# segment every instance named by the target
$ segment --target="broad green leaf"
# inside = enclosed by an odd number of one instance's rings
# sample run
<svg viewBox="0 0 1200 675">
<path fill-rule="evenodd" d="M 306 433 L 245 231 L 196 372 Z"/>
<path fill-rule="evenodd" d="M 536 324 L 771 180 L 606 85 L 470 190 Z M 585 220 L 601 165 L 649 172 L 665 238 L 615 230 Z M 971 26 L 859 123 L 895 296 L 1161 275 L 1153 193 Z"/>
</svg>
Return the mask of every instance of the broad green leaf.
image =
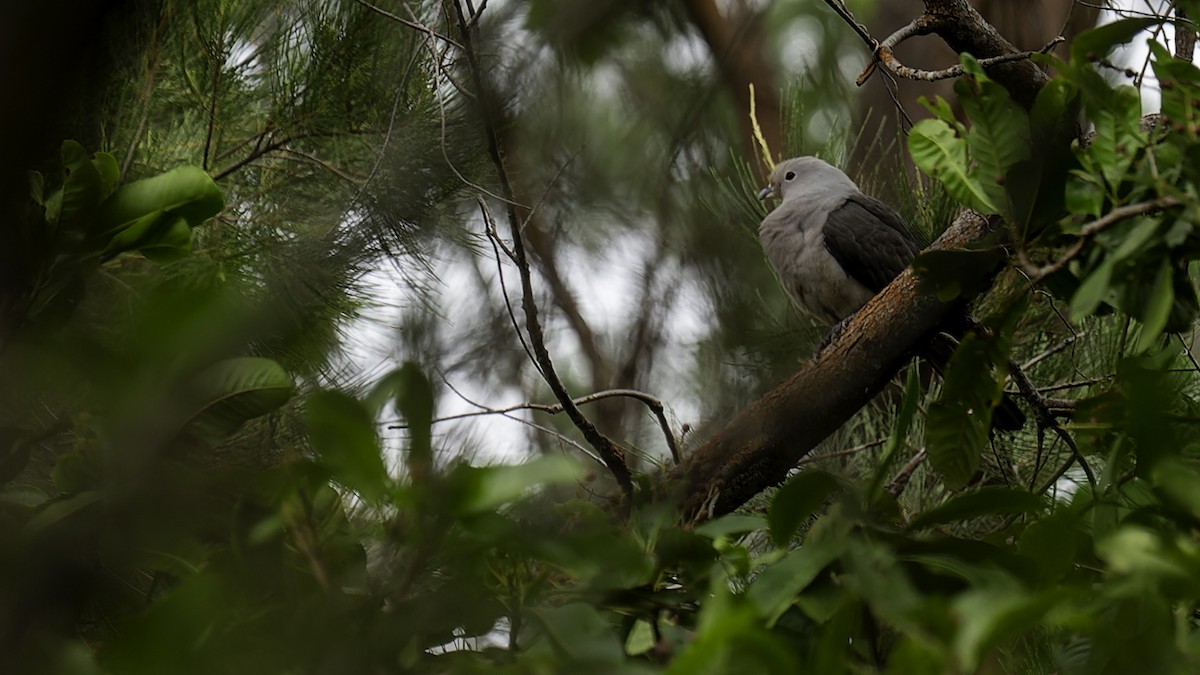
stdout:
<svg viewBox="0 0 1200 675">
<path fill-rule="evenodd" d="M 698 526 L 693 530 L 697 534 L 714 539 L 721 537 L 727 537 L 731 535 L 741 535 L 768 529 L 768 519 L 758 515 L 752 515 L 733 513 L 706 522 Z"/>
<path fill-rule="evenodd" d="M 843 541 L 836 539 L 825 539 L 805 544 L 789 552 L 783 559 L 769 566 L 757 575 L 745 595 L 770 627 L 793 602 L 798 594 L 813 581 L 822 570 L 839 557 L 843 549 Z"/>
<path fill-rule="evenodd" d="M 1200 471 L 1176 458 L 1168 458 L 1156 463 L 1150 473 L 1150 480 L 1159 491 L 1171 502 L 1186 510 L 1195 520 L 1200 521 Z"/>
<path fill-rule="evenodd" d="M 913 530 L 921 529 L 933 525 L 966 520 L 991 515 L 1006 515 L 1022 513 L 1036 513 L 1046 508 L 1045 502 L 1038 496 L 1024 490 L 1001 487 L 987 487 L 955 497 L 943 504 L 927 511 L 914 518 L 908 527 Z"/>
<path fill-rule="evenodd" d="M 310 434 L 310 440 L 319 458 L 333 473 L 335 480 L 356 491 L 367 500 L 378 500 L 385 494 L 388 481 L 388 475 L 382 457 L 374 419 L 366 407 L 358 400 L 344 393 L 333 391 L 322 391 L 311 396 L 305 407 L 305 418 Z"/>
<path fill-rule="evenodd" d="M 923 96 L 918 99 L 918 103 L 931 112 L 934 117 L 951 125 L 958 129 L 961 126 L 949 103 L 945 98 L 938 96 L 932 101 Z"/>
<path fill-rule="evenodd" d="M 1096 547 L 1098 555 L 1108 563 L 1114 572 L 1125 574 L 1143 576 L 1156 579 L 1185 580 L 1195 576 L 1195 569 L 1189 569 L 1189 565 L 1165 545 L 1160 534 L 1140 526 L 1124 525 L 1117 529 L 1113 534 L 1098 541 Z"/>
<path fill-rule="evenodd" d="M 1043 615 L 1062 599 L 1063 593 L 1053 590 L 1037 594 L 1030 594 L 1014 583 L 994 583 L 966 591 L 954 600 L 953 609 L 960 625 L 954 640 L 954 651 L 962 672 L 976 672 L 980 665 L 993 649 L 1004 639 L 1033 629 Z"/>
<path fill-rule="evenodd" d="M 1136 253 L 1158 232 L 1161 222 L 1160 218 L 1138 218 L 1129 227 L 1123 228 L 1119 236 L 1120 244 L 1109 257 L 1115 261 L 1120 261 L 1131 256 Z"/>
<path fill-rule="evenodd" d="M 963 487 L 978 468 L 981 451 L 988 437 L 992 412 L 989 402 L 996 389 L 995 381 L 989 372 L 992 366 L 986 345 L 975 335 L 968 334 L 955 352 L 945 373 L 941 396 L 929 407 L 926 423 L 926 448 L 930 463 L 950 488 Z"/>
<path fill-rule="evenodd" d="M 943 387 L 939 398 L 930 406 L 926 423 L 926 449 L 932 466 L 941 475 L 948 486 L 955 488 L 964 486 L 977 469 L 982 449 L 990 432 L 993 408 L 1001 401 L 1013 332 L 1024 311 L 1024 303 L 1017 301 L 996 317 L 990 337 L 975 331 L 966 333 L 950 360 L 943 375 Z"/>
<path fill-rule="evenodd" d="M 530 490 L 538 486 L 571 485 L 584 479 L 584 469 L 576 461 L 561 455 L 546 455 L 522 464 L 483 467 L 459 466 L 453 473 L 452 478 L 462 491 L 457 500 L 456 511 L 461 515 L 470 515 L 486 512 L 521 498 Z"/>
<path fill-rule="evenodd" d="M 406 362 L 403 366 L 384 377 L 373 389 L 367 398 L 368 407 L 378 415 L 387 401 L 394 400 L 397 408 L 406 421 L 411 441 L 408 452 L 409 471 L 415 474 L 428 470 L 432 463 L 432 426 L 434 403 L 432 387 L 420 368 L 414 362 Z"/>
<path fill-rule="evenodd" d="M 49 502 L 31 519 L 26 523 L 25 528 L 27 532 L 35 532 L 44 530 L 100 501 L 103 497 L 103 493 L 99 491 L 87 491 Z"/>
<path fill-rule="evenodd" d="M 580 602 L 574 602 L 556 607 L 545 607 L 534 610 L 533 614 L 540 620 L 541 627 L 556 650 L 568 657 L 568 662 L 581 667 L 617 667 L 624 661 L 624 650 L 613 625 L 593 606 Z"/>
<path fill-rule="evenodd" d="M 1106 200 L 1106 194 L 1097 177 L 1092 174 L 1075 170 L 1067 181 L 1065 191 L 1065 207 L 1071 213 L 1091 216 L 1093 218 L 1099 218 Z M 1068 224 L 1063 230 L 1069 232 L 1078 232 L 1078 226 L 1072 227 Z"/>
<path fill-rule="evenodd" d="M 1111 258 L 1106 258 L 1093 272 L 1086 277 L 1074 294 L 1070 303 L 1070 314 L 1072 322 L 1077 322 L 1084 317 L 1092 314 L 1108 294 L 1110 290 L 1109 286 L 1115 264 Z"/>
<path fill-rule="evenodd" d="M 192 230 L 184 218 L 173 218 L 168 220 L 165 226 L 160 228 L 153 238 L 139 245 L 138 249 L 147 259 L 160 264 L 165 264 L 186 258 L 192 251 Z"/>
<path fill-rule="evenodd" d="M 0 488 L 0 504 L 13 505 L 31 509 L 37 508 L 45 504 L 50 500 L 50 496 L 43 490 L 31 485 L 15 484 Z"/>
<path fill-rule="evenodd" d="M 776 545 L 785 546 L 792 539 L 799 528 L 830 495 L 841 488 L 840 480 L 825 471 L 801 471 L 786 482 L 776 493 L 769 508 L 767 521 L 769 525 L 772 538 Z"/>
<path fill-rule="evenodd" d="M 209 218 L 214 216 L 224 208 L 224 199 L 221 191 L 206 172 L 195 166 L 182 166 L 159 175 L 124 185 L 111 195 L 101 206 L 98 224 L 101 232 L 108 233 L 123 229 L 138 221 L 156 213 L 169 213 L 178 218 L 182 218 L 193 228 Z"/>
<path fill-rule="evenodd" d="M 873 505 L 878 498 L 891 471 L 891 467 L 901 446 L 906 444 L 910 426 L 917 412 L 922 393 L 919 369 L 915 360 L 909 367 L 904 397 L 891 432 L 874 472 L 866 493 L 867 503 Z"/>
<path fill-rule="evenodd" d="M 695 636 L 683 652 L 674 658 L 664 672 L 668 675 L 725 675 L 729 673 L 791 673 L 800 672 L 794 651 L 769 631 L 765 631 L 755 609 L 746 602 L 737 602 L 728 591 L 725 580 L 715 580 L 711 592 L 702 607 Z"/>
<path fill-rule="evenodd" d="M 1076 63 L 1085 62 L 1105 57 L 1114 47 L 1128 42 L 1140 33 L 1151 26 L 1161 23 L 1161 19 L 1151 18 L 1132 18 L 1118 20 L 1080 33 L 1071 41 L 1071 60 Z"/>
<path fill-rule="evenodd" d="M 66 226 L 82 224 L 90 218 L 105 195 L 106 188 L 104 180 L 82 145 L 72 139 L 63 142 L 61 150 L 62 163 L 66 173 L 63 185 L 53 198 L 53 203 L 47 206 L 47 220 Z"/>
<path fill-rule="evenodd" d="M 928 119 L 917 122 L 909 133 L 908 142 L 910 153 L 915 163 L 923 172 L 939 181 L 954 198 L 968 207 L 984 213 L 1000 213 L 982 186 L 971 176 L 967 153 L 967 142 L 955 134 L 954 130 L 943 121 Z"/>
<path fill-rule="evenodd" d="M 1083 532 L 1083 525 L 1077 515 L 1069 510 L 1064 509 L 1045 517 L 1035 520 L 1021 533 L 1018 545 L 1020 552 L 1037 563 L 1040 573 L 1040 578 L 1047 583 L 1057 581 L 1070 570 L 1076 561 L 1076 555 L 1083 545 L 1090 547 Z"/>
<path fill-rule="evenodd" d="M 625 641 L 625 653 L 631 656 L 637 656 L 648 652 L 655 647 L 655 643 L 653 629 L 648 621 L 642 619 L 638 619 L 628 634 Z"/>
<path fill-rule="evenodd" d="M 1170 263 L 1164 260 L 1161 264 L 1148 299 L 1148 304 L 1141 310 L 1140 317 L 1142 324 L 1139 338 L 1135 349 L 1135 353 L 1142 353 L 1146 351 L 1156 342 L 1166 326 L 1175 300 L 1173 288 L 1172 269 Z"/>
<path fill-rule="evenodd" d="M 1154 56 L 1153 67 L 1161 87 L 1161 113 L 1178 131 L 1171 136 L 1177 136 L 1185 142 L 1195 143 L 1197 136 L 1197 115 L 1200 104 L 1200 69 L 1191 63 L 1177 59 L 1164 47 L 1156 41 L 1149 41 L 1150 49 Z"/>
<path fill-rule="evenodd" d="M 969 54 L 963 54 L 962 61 L 964 68 L 972 77 L 959 80 L 954 86 L 959 100 L 971 123 L 966 139 L 973 164 L 971 174 L 988 196 L 988 201 L 1002 209 L 1006 216 L 1010 216 L 1011 210 L 1005 183 L 1010 168 L 1030 156 L 1030 127 L 1027 113 L 1012 100 L 1004 87 L 986 77 L 976 61 Z"/>
<path fill-rule="evenodd" d="M 248 421 L 276 410 L 290 399 L 294 390 L 294 383 L 279 364 L 272 360 L 258 357 L 240 357 L 221 361 L 203 370 L 193 379 L 191 390 L 195 408 L 188 420 L 194 432 L 211 441 L 223 440 Z"/>
<path fill-rule="evenodd" d="M 1094 157 L 1111 194 L 1118 193 L 1142 147 L 1148 142 L 1148 135 L 1140 129 L 1141 119 L 1140 96 L 1136 89 L 1129 86 L 1121 86 L 1112 90 L 1107 105 L 1094 113 L 1095 137 L 1085 151 Z"/>
<path fill-rule="evenodd" d="M 972 295 L 990 287 L 995 271 L 1007 260 L 1008 254 L 999 246 L 979 249 L 954 249 L 926 250 L 917 255 L 912 264 L 914 271 L 918 277 L 921 293 L 935 292 L 940 300 L 947 301 L 964 294 Z"/>
</svg>

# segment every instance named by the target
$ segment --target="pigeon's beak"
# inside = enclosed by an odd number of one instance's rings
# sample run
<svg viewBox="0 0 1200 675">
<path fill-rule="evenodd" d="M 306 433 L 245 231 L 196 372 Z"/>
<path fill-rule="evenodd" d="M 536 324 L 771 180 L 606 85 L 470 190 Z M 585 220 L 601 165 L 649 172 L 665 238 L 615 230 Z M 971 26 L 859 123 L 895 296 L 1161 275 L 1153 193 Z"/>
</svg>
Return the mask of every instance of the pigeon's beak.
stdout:
<svg viewBox="0 0 1200 675">
<path fill-rule="evenodd" d="M 775 196 L 772 187 L 768 186 L 759 191 L 758 196 L 758 201 L 763 201 L 770 197 Z"/>
</svg>

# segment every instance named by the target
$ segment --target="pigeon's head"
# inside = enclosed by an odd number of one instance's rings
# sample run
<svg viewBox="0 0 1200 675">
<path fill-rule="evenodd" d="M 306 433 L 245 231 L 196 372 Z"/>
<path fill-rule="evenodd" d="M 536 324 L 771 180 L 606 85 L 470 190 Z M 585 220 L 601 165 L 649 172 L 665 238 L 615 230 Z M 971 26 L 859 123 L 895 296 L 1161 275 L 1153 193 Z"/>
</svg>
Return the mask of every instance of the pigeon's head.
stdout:
<svg viewBox="0 0 1200 675">
<path fill-rule="evenodd" d="M 763 200 L 771 196 L 786 201 L 790 195 L 805 193 L 837 187 L 847 187 L 857 189 L 853 182 L 839 169 L 816 157 L 806 156 L 786 160 L 776 165 L 769 178 L 769 186 L 760 191 L 758 199 Z"/>
</svg>

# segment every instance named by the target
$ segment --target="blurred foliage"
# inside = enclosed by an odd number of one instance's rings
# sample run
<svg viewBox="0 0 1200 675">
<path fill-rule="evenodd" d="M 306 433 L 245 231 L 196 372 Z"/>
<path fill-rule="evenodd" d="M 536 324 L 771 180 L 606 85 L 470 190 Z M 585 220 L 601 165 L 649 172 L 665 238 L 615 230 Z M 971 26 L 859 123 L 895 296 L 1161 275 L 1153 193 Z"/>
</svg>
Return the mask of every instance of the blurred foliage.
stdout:
<svg viewBox="0 0 1200 675">
<path fill-rule="evenodd" d="M 920 258 L 924 282 L 945 298 L 995 288 L 975 305 L 985 327 L 965 338 L 941 385 L 926 386 L 918 367 L 813 452 L 789 480 L 733 515 L 683 529 L 669 503 L 639 502 L 627 520 L 605 508 L 613 487 L 564 421 L 539 414 L 515 464 L 493 462 L 513 434 L 443 430 L 473 391 L 493 400 L 549 398 L 513 331 L 515 272 L 487 231 L 502 208 L 447 8 L 435 2 L 380 5 L 418 30 L 355 2 L 160 1 L 123 12 L 126 40 L 109 46 L 107 80 L 83 88 L 49 154 L 19 187 L 21 217 L 5 224 L 3 245 L 23 253 L 0 302 L 0 673 L 391 673 L 1192 672 L 1200 668 L 1200 487 L 1197 366 L 1186 334 L 1195 318 L 1197 69 L 1151 43 L 1164 117 L 1146 127 L 1137 91 L 1102 78 L 1096 65 L 1115 45 L 1142 37 L 1154 20 L 1119 21 L 1079 36 L 1031 111 L 1020 110 L 968 54 L 955 92 L 964 120 L 943 100 L 907 136 L 913 159 L 933 180 L 913 178 L 903 210 L 924 233 L 944 228 L 956 203 L 1005 216 L 1007 241 Z M 752 155 L 736 145 L 740 115 L 682 7 L 664 2 L 530 2 L 489 7 L 477 26 L 487 83 L 502 102 L 501 139 L 519 200 L 536 207 L 526 223 L 552 353 L 573 393 L 614 386 L 646 388 L 697 425 L 714 425 L 804 360 L 823 329 L 789 308 L 757 246 Z M 789 80 L 786 152 L 844 156 L 846 143 L 880 141 L 833 123 L 849 110 L 840 23 L 818 3 L 780 3 L 766 42 Z M 1000 398 L 1010 358 L 1022 363 L 1074 446 L 1047 427 L 990 437 L 987 411 Z M 596 410 L 620 442 L 644 459 L 641 485 L 652 486 L 663 441 L 633 407 Z M 365 361 L 354 349 L 382 323 L 387 358 Z M 1081 114 L 1095 126 L 1085 143 L 1065 144 Z M 1123 206 L 1156 206 L 1095 226 Z M 1031 285 L 1027 267 L 1059 267 Z"/>
</svg>

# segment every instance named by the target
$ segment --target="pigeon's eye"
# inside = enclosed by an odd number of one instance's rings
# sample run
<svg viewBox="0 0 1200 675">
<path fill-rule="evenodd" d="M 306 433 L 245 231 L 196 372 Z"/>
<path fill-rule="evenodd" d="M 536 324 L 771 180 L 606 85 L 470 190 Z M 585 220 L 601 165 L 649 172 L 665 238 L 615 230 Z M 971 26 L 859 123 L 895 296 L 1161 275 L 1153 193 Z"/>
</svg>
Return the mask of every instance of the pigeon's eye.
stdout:
<svg viewBox="0 0 1200 675">
<path fill-rule="evenodd" d="M 795 173 L 791 171 L 787 171 L 785 175 L 785 180 L 792 181 L 795 177 Z"/>
</svg>

